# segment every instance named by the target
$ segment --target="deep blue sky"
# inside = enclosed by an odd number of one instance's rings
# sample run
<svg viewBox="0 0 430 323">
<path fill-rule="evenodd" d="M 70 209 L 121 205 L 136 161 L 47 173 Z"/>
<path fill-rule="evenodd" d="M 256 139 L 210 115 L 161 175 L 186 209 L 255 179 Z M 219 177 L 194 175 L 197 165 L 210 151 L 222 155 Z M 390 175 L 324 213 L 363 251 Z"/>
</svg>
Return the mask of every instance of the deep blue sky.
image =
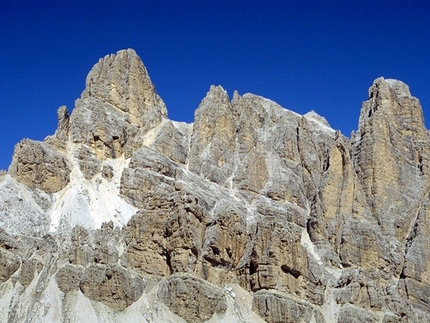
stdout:
<svg viewBox="0 0 430 323">
<path fill-rule="evenodd" d="M 64 0 L 46 1 L 1 0 L 0 5 L 0 168 L 7 168 L 10 163 L 14 145 L 24 137 L 39 140 L 54 133 L 57 124 L 56 109 L 64 104 L 71 110 L 84 87 L 86 75 L 99 58 L 125 48 L 134 48 L 143 60 L 158 92 L 167 105 L 170 119 L 192 122 L 194 111 L 212 84 L 223 86 L 231 96 L 235 89 L 241 94 L 250 92 L 272 99 L 284 107 L 302 114 L 313 109 L 328 120 L 332 127 L 348 136 L 357 126 L 361 102 L 367 99 L 367 91 L 374 79 L 380 76 L 399 79 L 408 84 L 413 95 L 420 99 L 426 119 L 430 121 L 430 5 L 423 1 L 343 1 L 339 0 L 299 1 L 178 1 L 70 1 Z"/>
</svg>

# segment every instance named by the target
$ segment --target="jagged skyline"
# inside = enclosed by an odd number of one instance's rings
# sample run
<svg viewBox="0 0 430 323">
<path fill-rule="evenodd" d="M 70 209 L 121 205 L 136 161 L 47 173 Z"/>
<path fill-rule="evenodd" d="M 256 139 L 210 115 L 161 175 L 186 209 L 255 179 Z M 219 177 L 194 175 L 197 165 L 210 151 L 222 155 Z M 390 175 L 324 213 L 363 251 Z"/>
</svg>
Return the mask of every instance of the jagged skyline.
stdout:
<svg viewBox="0 0 430 323">
<path fill-rule="evenodd" d="M 166 109 L 136 52 L 130 48 L 102 58 L 88 74 L 86 87 L 71 116 L 61 107 L 58 112 L 59 124 L 55 134 L 44 141 L 22 140 L 17 147 L 9 173 L 0 175 L 0 322 L 111 322 L 269 323 L 290 322 L 347 323 L 430 322 L 429 288 L 430 284 L 430 138 L 423 122 L 421 105 L 402 81 L 380 78 L 374 81 L 360 114 L 359 128 L 351 140 L 331 128 L 323 118 L 312 112 L 301 115 L 284 109 L 272 101 L 253 94 L 235 95 L 231 101 L 222 86 L 212 86 L 197 110 L 194 124 L 168 120 Z"/>
<path fill-rule="evenodd" d="M 266 97 L 293 111 L 303 114 L 312 109 L 326 118 L 333 128 L 339 129 L 347 136 L 356 129 L 362 101 L 367 100 L 367 90 L 378 76 L 399 79 L 409 85 L 412 95 L 420 99 L 425 115 L 429 120 L 430 100 L 429 82 L 430 68 L 430 45 L 427 40 L 430 29 L 430 23 L 426 17 L 429 7 L 425 2 L 391 1 L 345 3 L 338 1 L 307 1 L 298 3 L 275 1 L 269 3 L 237 1 L 233 2 L 161 1 L 148 1 L 143 4 L 136 1 L 112 2 L 89 1 L 81 4 L 70 1 L 46 1 L 35 3 L 28 1 L 5 1 L 0 4 L 0 40 L 4 49 L 0 54 L 0 117 L 2 121 L 0 147 L 1 151 L 0 168 L 7 168 L 11 159 L 14 145 L 25 137 L 38 140 L 54 133 L 57 123 L 56 109 L 66 104 L 70 113 L 84 88 L 86 75 L 99 58 L 124 48 L 134 48 L 141 57 L 159 94 L 166 103 L 170 120 L 192 122 L 194 112 L 212 84 L 223 86 L 231 97 L 235 89 L 241 94 L 249 92 Z"/>
</svg>

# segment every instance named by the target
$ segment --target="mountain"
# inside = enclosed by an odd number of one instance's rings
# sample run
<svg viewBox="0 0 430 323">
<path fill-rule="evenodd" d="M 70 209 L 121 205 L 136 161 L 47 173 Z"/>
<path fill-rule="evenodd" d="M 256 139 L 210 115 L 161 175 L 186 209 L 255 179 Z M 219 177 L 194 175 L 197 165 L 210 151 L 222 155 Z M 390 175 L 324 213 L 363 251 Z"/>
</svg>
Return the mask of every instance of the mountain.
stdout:
<svg viewBox="0 0 430 323">
<path fill-rule="evenodd" d="M 7 173 L 0 173 L 0 322 L 325 322 L 430 322 L 430 141 L 418 99 L 411 96 L 408 86 L 397 80 L 377 78 L 369 89 L 369 99 L 363 103 L 357 131 L 348 138 L 331 128 L 327 121 L 313 111 L 302 116 L 258 95 L 234 93 L 231 101 L 222 86 L 211 86 L 195 113 L 194 124 L 169 121 L 165 103 L 158 95 L 141 60 L 133 50 L 129 49 L 102 58 L 91 70 L 86 80 L 86 87 L 70 115 L 66 107 L 58 108 L 58 130 L 42 142 L 25 139 L 16 145 L 12 162 Z"/>
</svg>

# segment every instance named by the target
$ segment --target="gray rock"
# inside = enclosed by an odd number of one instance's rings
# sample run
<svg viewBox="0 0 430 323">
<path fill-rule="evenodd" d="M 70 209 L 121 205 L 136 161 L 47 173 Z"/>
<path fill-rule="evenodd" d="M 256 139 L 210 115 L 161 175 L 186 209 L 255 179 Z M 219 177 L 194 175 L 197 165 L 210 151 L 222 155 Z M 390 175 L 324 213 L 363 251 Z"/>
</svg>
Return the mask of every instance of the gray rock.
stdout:
<svg viewBox="0 0 430 323">
<path fill-rule="evenodd" d="M 189 124 L 183 123 L 174 122 L 170 121 L 165 122 L 154 140 L 151 144 L 151 148 L 152 147 L 161 154 L 175 162 L 186 164 L 190 147 L 190 141 L 192 128 Z"/>
<path fill-rule="evenodd" d="M 102 170 L 102 176 L 109 181 L 110 180 L 111 180 L 114 175 L 114 171 L 112 167 L 113 166 L 107 165 L 103 165 Z"/>
<path fill-rule="evenodd" d="M 117 158 L 125 153 L 129 157 L 134 150 L 142 146 L 142 136 L 162 122 L 167 116 L 167 111 L 164 103 L 158 95 L 141 60 L 132 49 L 120 51 L 115 55 L 109 55 L 99 61 L 90 72 L 87 78 L 86 87 L 76 105 L 70 118 L 70 136 L 73 143 L 85 143 L 94 149 L 99 158 Z"/>
<path fill-rule="evenodd" d="M 254 294 L 252 307 L 253 311 L 260 315 L 266 322 L 273 323 L 283 323 L 306 322 L 326 322 L 319 310 L 314 308 L 309 304 L 300 301 L 296 301 L 286 295 L 267 291 L 261 291 Z"/>
<path fill-rule="evenodd" d="M 77 159 L 79 167 L 84 176 L 87 180 L 91 180 L 95 175 L 100 173 L 102 168 L 100 160 L 96 156 L 90 148 L 85 145 L 81 145 L 75 153 L 74 157 Z"/>
<path fill-rule="evenodd" d="M 84 274 L 84 268 L 80 266 L 75 266 L 67 264 L 59 270 L 55 277 L 57 284 L 59 288 L 63 293 L 67 293 L 73 290 L 78 290 L 80 283 L 83 278 Z"/>
<path fill-rule="evenodd" d="M 0 321 L 65 322 L 82 321 L 83 315 L 91 322 L 127 322 L 134 319 L 158 322 L 336 322 L 424 322 L 430 321 L 430 252 L 429 237 L 430 140 L 423 121 L 421 107 L 403 82 L 378 78 L 369 89 L 369 99 L 363 103 L 357 131 L 348 139 L 314 111 L 301 116 L 257 95 L 234 93 L 232 101 L 220 86 L 211 88 L 197 109 L 193 125 L 169 121 L 164 104 L 157 94 L 144 66 L 134 51 L 125 50 L 101 59 L 88 76 L 86 86 L 71 115 L 62 106 L 58 111 L 58 130 L 42 142 L 25 140 L 17 145 L 9 172 L 0 174 Z"/>
<path fill-rule="evenodd" d="M 13 274 L 19 269 L 21 264 L 20 261 L 20 257 L 9 251 L 2 248 L 0 250 L 0 282 L 2 283 L 10 279 Z"/>
<path fill-rule="evenodd" d="M 361 323 L 368 322 L 375 323 L 379 321 L 378 317 L 374 314 L 353 306 L 349 304 L 343 306 L 339 314 L 339 317 L 338 322 L 341 323 Z"/>
</svg>

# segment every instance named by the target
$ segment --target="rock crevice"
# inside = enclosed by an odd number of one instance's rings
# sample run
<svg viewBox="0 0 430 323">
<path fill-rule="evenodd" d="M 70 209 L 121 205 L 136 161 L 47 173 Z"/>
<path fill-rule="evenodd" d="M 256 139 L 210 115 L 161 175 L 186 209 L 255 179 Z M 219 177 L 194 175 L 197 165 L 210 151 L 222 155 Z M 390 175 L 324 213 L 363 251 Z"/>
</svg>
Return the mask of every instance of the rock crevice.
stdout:
<svg viewBox="0 0 430 323">
<path fill-rule="evenodd" d="M 193 125 L 167 120 L 167 109 L 155 89 L 142 62 L 135 52 L 129 49 L 102 58 L 89 73 L 84 90 L 70 116 L 65 106 L 58 110 L 58 130 L 42 142 L 25 139 L 17 144 L 8 173 L 0 175 L 0 322 L 79 322 L 83 316 L 89 322 L 261 322 L 430 322 L 430 294 L 429 193 L 430 139 L 424 124 L 421 106 L 405 84 L 396 80 L 377 78 L 369 90 L 368 100 L 363 103 L 357 130 L 350 139 L 332 129 L 326 120 L 313 111 L 301 116 L 257 95 L 234 93 L 232 101 L 221 86 L 212 86 L 196 110 Z"/>
</svg>

